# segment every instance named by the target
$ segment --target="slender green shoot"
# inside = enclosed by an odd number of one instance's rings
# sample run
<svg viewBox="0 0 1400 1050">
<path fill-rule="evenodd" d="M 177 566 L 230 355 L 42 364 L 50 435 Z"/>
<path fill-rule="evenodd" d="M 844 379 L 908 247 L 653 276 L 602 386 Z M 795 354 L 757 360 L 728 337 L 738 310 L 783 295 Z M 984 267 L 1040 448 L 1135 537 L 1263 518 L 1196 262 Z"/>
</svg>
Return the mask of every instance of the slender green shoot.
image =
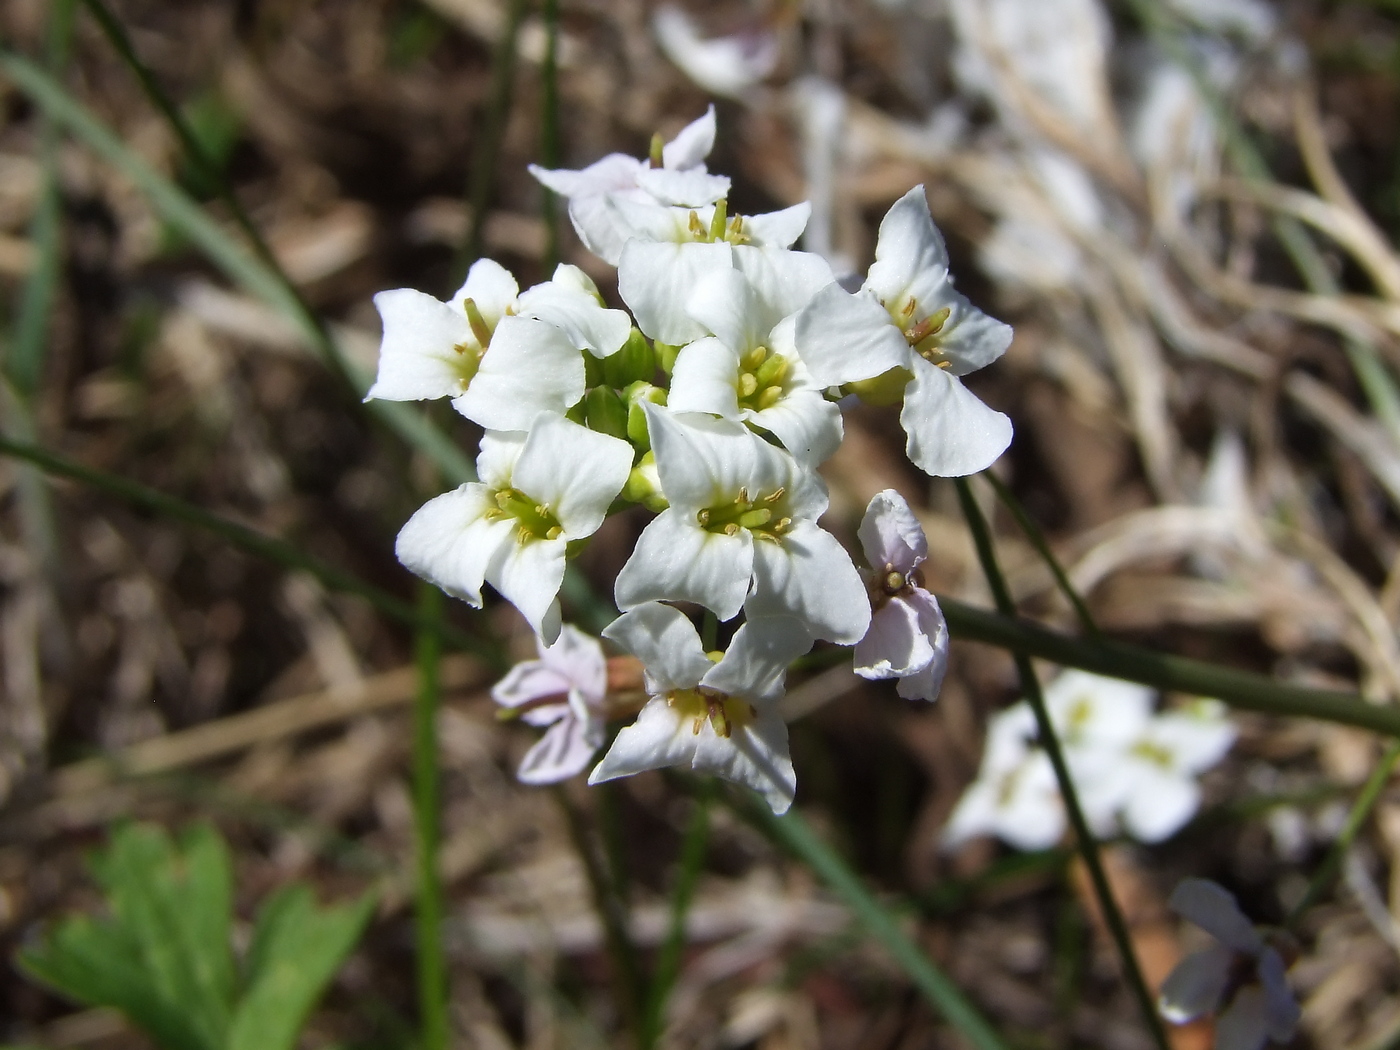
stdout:
<svg viewBox="0 0 1400 1050">
<path fill-rule="evenodd" d="M 441 698 L 440 680 L 442 592 L 425 581 L 419 585 L 418 610 L 421 618 L 416 641 L 418 688 L 414 704 L 413 787 L 417 879 L 415 907 L 416 963 L 422 1050 L 447 1050 L 449 1039 L 446 965 L 442 935 L 444 904 L 438 861 L 441 832 L 440 781 L 436 717 Z"/>
<path fill-rule="evenodd" d="M 1059 588 L 1071 605 L 1084 632 L 1091 637 L 1098 637 L 1099 630 L 1085 602 L 1074 587 L 1062 565 L 1052 551 L 1044 534 L 1009 487 L 991 471 L 986 471 L 983 475 L 990 483 L 1001 501 L 1016 521 L 1018 526 L 1050 570 Z"/>
<path fill-rule="evenodd" d="M 558 0 L 543 0 L 543 15 L 545 30 L 545 52 L 541 71 L 542 81 L 541 116 L 541 161 L 544 168 L 553 169 L 561 166 L 559 122 L 558 50 L 559 22 Z M 558 201 L 553 191 L 545 187 L 543 191 L 543 215 L 546 233 L 545 270 L 552 272 L 560 260 L 560 226 Z"/>
<path fill-rule="evenodd" d="M 360 596 L 386 616 L 416 628 L 421 618 L 414 606 L 342 569 L 320 561 L 292 543 L 271 536 L 115 474 L 78 464 L 34 445 L 0 436 L 0 455 L 11 456 L 32 463 L 50 475 L 69 478 L 168 519 L 183 522 L 213 534 L 244 551 L 287 568 L 308 572 L 330 589 Z M 473 652 L 499 668 L 506 664 L 496 646 L 445 624 L 441 628 L 441 637 L 455 648 Z"/>
<path fill-rule="evenodd" d="M 642 1050 L 648 1050 L 657 1045 L 664 1027 L 665 1009 L 678 975 L 685 944 L 685 923 L 704 863 L 709 839 L 710 809 L 714 787 L 713 778 L 697 780 L 693 795 L 694 809 L 683 839 L 675 884 L 672 890 L 667 934 L 658 954 L 644 1010 Z"/>
<path fill-rule="evenodd" d="M 1083 811 L 1068 765 L 1051 720 L 1038 679 L 1028 657 L 1018 652 L 1015 660 L 1023 691 L 1036 717 L 1040 741 L 1052 764 L 1080 855 L 1089 873 L 1101 911 L 1120 955 L 1124 972 L 1154 1042 L 1162 1050 L 1168 1050 L 1169 1044 L 1156 1008 L 1155 999 L 1141 971 L 1126 923 L 1115 899 L 1099 854 L 1097 844 Z M 997 606 L 1003 616 L 1015 617 L 1015 606 L 997 562 L 989 528 L 965 478 L 957 478 L 956 483 L 961 507 L 973 537 L 980 561 Z"/>
<path fill-rule="evenodd" d="M 625 908 L 598 852 L 586 817 L 569 797 L 565 786 L 555 785 L 551 791 L 565 818 L 571 839 L 585 871 L 597 914 L 602 924 L 617 1008 L 624 1022 L 642 1047 L 642 1021 L 643 983 L 639 958 L 631 937 Z"/>
<path fill-rule="evenodd" d="M 527 0 L 507 0 L 505 21 L 493 53 L 491 86 L 487 109 L 478 123 L 473 143 L 474 161 L 468 190 L 469 216 L 468 234 L 459 251 L 458 268 L 463 275 L 485 251 L 485 226 L 496 184 L 497 168 L 514 93 L 514 76 L 519 32 L 527 7 Z"/>
<path fill-rule="evenodd" d="M 1294 929 L 1309 909 L 1319 901 L 1333 881 L 1355 839 L 1376 805 L 1400 758 L 1400 741 L 1393 741 L 1384 753 L 1354 803 L 1342 828 L 1310 881 L 1303 895 L 1290 910 L 1283 923 L 1285 927 Z"/>
<path fill-rule="evenodd" d="M 793 809 L 781 817 L 774 816 L 766 805 L 738 791 L 726 791 L 722 796 L 728 806 L 807 864 L 850 909 L 863 933 L 879 943 L 911 979 L 926 1002 L 978 1050 L 1007 1050 L 1006 1045 L 988 1022 L 945 973 L 931 961 L 888 911 L 881 905 L 842 858 L 814 832 L 808 823 Z"/>
</svg>

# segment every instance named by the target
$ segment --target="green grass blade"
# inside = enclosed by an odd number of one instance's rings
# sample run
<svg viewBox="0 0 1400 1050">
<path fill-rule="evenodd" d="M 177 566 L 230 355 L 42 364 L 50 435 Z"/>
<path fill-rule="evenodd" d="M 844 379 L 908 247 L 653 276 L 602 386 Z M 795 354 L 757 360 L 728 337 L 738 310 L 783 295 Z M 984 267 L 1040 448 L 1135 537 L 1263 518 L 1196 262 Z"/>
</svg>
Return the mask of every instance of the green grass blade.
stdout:
<svg viewBox="0 0 1400 1050">
<path fill-rule="evenodd" d="M 413 792 L 416 851 L 416 895 L 415 906 L 416 966 L 422 1050 L 447 1050 L 449 1038 L 446 967 L 442 936 L 443 890 L 437 866 L 441 831 L 440 794 L 436 717 L 441 695 L 439 675 L 442 592 L 429 583 L 419 584 L 420 623 L 416 645 L 416 660 L 419 683 L 414 705 Z"/>
<path fill-rule="evenodd" d="M 561 155 L 559 125 L 558 48 L 558 0 L 543 0 L 543 17 L 546 33 L 544 58 L 541 71 L 542 83 L 541 114 L 541 163 L 547 170 L 561 167 Z M 542 187 L 542 204 L 546 235 L 545 265 L 547 271 L 552 272 L 560 260 L 560 225 L 557 195 L 546 187 Z"/>
<path fill-rule="evenodd" d="M 1136 999 L 1145 1024 L 1158 1050 L 1169 1050 L 1169 1043 L 1151 991 L 1142 972 L 1125 920 L 1114 896 L 1099 854 L 1097 841 L 1089 826 L 1078 797 L 1078 792 L 1049 714 L 1038 679 L 1028 657 L 1019 653 L 1014 657 L 1023 692 L 1035 715 L 1040 741 L 1052 764 L 1079 853 L 1088 871 L 1102 914 L 1117 948 L 1125 977 Z M 972 535 L 981 565 L 1000 612 L 1009 618 L 1016 615 L 1014 603 L 998 565 L 989 528 L 973 496 L 967 478 L 956 478 L 956 485 L 962 510 Z"/>
</svg>

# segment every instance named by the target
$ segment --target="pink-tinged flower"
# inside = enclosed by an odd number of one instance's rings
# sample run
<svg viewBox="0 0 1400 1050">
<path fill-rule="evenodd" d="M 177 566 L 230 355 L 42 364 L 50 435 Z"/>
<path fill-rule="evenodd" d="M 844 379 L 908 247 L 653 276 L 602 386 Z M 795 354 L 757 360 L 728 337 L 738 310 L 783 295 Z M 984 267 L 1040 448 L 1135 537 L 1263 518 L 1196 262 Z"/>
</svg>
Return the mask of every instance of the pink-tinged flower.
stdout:
<svg viewBox="0 0 1400 1050">
<path fill-rule="evenodd" d="M 1220 944 L 1192 954 L 1181 961 L 1164 982 L 1158 1001 L 1162 1016 L 1172 1023 L 1184 1023 L 1208 1013 L 1217 1012 L 1215 1050 L 1260 1050 L 1269 1041 L 1284 1043 L 1292 1039 L 1301 1013 L 1285 977 L 1287 966 L 1279 947 L 1292 951 L 1283 934 L 1268 937 L 1242 914 L 1234 897 L 1219 885 L 1206 879 L 1192 878 L 1179 883 L 1169 901 L 1169 908 L 1214 936 Z"/>
<path fill-rule="evenodd" d="M 935 596 L 924 588 L 920 566 L 929 555 L 926 536 L 904 499 L 894 490 L 884 490 L 871 500 L 858 531 L 869 568 L 866 574 L 873 610 L 869 629 L 854 651 L 854 671 L 867 679 L 898 678 L 897 692 L 905 698 L 935 700 L 947 668 L 949 641 L 947 625 Z"/>
<path fill-rule="evenodd" d="M 520 662 L 492 689 L 492 698 L 504 707 L 517 710 L 521 720 L 533 726 L 550 727 L 522 759 L 516 778 L 526 784 L 553 784 L 580 773 L 605 741 L 606 723 L 603 710 L 608 680 L 606 660 L 599 641 L 565 624 L 556 642 L 548 647 L 537 637 L 539 659 Z"/>
</svg>

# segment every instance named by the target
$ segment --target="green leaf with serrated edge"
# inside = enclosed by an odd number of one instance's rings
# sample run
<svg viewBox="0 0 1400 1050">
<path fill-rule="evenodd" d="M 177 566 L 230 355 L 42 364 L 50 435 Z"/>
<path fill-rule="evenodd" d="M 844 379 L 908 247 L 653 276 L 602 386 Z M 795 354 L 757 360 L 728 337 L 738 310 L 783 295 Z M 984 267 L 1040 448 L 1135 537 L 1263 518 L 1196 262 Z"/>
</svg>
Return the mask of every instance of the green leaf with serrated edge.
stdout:
<svg viewBox="0 0 1400 1050">
<path fill-rule="evenodd" d="M 257 919 L 246 967 L 246 990 L 234 1015 L 226 1050 L 291 1050 L 308 1012 L 321 995 L 361 935 L 375 902 L 371 894 L 352 904 L 318 910 L 307 887 L 298 885 L 283 890 L 265 904 Z"/>
</svg>

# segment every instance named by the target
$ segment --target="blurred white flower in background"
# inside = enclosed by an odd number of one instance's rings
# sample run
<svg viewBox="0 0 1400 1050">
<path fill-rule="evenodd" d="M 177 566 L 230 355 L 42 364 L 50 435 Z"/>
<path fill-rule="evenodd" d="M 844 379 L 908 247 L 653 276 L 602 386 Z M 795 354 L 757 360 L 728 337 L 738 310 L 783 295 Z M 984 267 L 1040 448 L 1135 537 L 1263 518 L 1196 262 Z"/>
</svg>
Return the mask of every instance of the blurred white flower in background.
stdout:
<svg viewBox="0 0 1400 1050">
<path fill-rule="evenodd" d="M 779 56 L 779 42 L 776 34 L 767 25 L 758 25 L 735 34 L 715 37 L 703 37 L 691 16 L 681 8 L 666 3 L 658 9 L 653 18 L 653 29 L 663 52 L 696 84 L 713 94 L 738 100 L 775 70 Z"/>
</svg>

